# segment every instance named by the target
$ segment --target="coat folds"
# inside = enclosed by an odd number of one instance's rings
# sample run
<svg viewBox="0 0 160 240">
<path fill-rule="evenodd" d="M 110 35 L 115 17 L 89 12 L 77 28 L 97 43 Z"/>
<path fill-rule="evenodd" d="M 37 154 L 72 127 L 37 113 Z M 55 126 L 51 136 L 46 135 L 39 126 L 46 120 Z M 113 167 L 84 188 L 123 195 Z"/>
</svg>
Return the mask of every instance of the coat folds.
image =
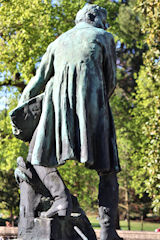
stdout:
<svg viewBox="0 0 160 240">
<path fill-rule="evenodd" d="M 31 98 L 36 96 L 44 90 L 44 95 L 41 116 L 37 128 L 34 147 L 31 160 L 32 164 L 54 167 L 63 164 L 66 160 L 75 159 L 85 164 L 86 166 L 97 170 L 114 171 L 118 172 L 120 170 L 113 119 L 109 105 L 109 98 L 114 90 L 116 82 L 115 47 L 112 35 L 102 29 L 94 27 L 86 23 L 79 23 L 73 28 L 59 37 L 49 45 L 47 51 L 43 57 L 39 68 L 37 71 L 36 76 L 32 78 L 22 94 L 19 104 L 19 106 Z"/>
</svg>

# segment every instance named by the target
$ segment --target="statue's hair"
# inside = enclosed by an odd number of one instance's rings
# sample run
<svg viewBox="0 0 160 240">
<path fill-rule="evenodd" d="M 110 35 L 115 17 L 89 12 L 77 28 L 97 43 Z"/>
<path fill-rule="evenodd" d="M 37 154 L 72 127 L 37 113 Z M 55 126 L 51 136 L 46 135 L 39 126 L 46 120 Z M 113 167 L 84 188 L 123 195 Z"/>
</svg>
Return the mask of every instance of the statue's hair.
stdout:
<svg viewBox="0 0 160 240">
<path fill-rule="evenodd" d="M 97 5 L 91 4 L 87 4 L 80 10 L 79 10 L 76 16 L 75 22 L 76 24 L 80 22 L 86 22 L 92 24 L 93 26 L 95 21 L 96 23 L 96 16 L 98 16 L 105 15 L 103 16 L 107 17 L 107 13 L 106 9 L 101 7 Z"/>
</svg>

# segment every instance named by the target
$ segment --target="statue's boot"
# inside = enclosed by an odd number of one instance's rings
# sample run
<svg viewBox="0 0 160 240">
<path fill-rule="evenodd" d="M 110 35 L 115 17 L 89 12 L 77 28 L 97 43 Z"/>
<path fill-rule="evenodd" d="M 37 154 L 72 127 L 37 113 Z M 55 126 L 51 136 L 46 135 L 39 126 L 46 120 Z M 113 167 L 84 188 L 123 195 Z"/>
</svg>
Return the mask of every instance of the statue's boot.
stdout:
<svg viewBox="0 0 160 240">
<path fill-rule="evenodd" d="M 35 169 L 38 175 L 45 186 L 49 191 L 54 201 L 52 205 L 49 209 L 48 211 L 44 212 L 41 213 L 41 217 L 49 218 L 52 217 L 57 214 L 57 215 L 62 216 L 67 216 L 71 214 L 72 208 L 72 203 L 71 196 L 69 191 L 65 185 L 58 171 L 54 168 L 49 168 L 41 166 L 34 166 Z"/>
<path fill-rule="evenodd" d="M 110 174 L 102 175 L 100 176 L 99 193 L 99 220 L 101 228 L 100 233 L 100 240 L 122 240 L 124 239 L 119 237 L 116 231 L 116 222 L 118 203 L 118 184 L 117 180 L 116 173 L 108 173 Z"/>
</svg>

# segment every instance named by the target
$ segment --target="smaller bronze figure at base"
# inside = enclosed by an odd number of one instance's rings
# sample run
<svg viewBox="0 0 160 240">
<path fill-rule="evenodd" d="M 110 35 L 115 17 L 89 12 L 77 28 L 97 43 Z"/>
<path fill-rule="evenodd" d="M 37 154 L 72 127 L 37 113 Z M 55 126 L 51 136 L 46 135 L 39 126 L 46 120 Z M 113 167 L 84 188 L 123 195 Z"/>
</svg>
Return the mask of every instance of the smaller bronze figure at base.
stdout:
<svg viewBox="0 0 160 240">
<path fill-rule="evenodd" d="M 114 40 L 112 35 L 105 31 L 106 18 L 107 13 L 105 9 L 96 5 L 87 4 L 77 13 L 76 20 L 76 26 L 63 34 L 50 44 L 46 52 L 43 57 L 35 76 L 31 80 L 23 92 L 18 106 L 11 114 L 11 118 L 14 125 L 16 138 L 17 137 L 30 142 L 25 172 L 20 165 L 17 172 L 21 169 L 27 176 L 27 171 L 32 173 L 33 183 L 27 184 L 27 180 L 22 181 L 22 185 L 25 184 L 25 190 L 20 192 L 28 199 L 27 204 L 22 195 L 21 199 L 20 212 L 25 215 L 25 219 L 35 217 L 35 212 L 40 212 L 41 217 L 53 217 L 57 215 L 60 217 L 66 217 L 72 213 L 72 197 L 59 174 L 56 168 L 67 160 L 76 160 L 84 164 L 88 168 L 96 170 L 100 176 L 99 193 L 99 210 L 101 230 L 100 240 L 120 240 L 121 238 L 117 235 L 115 227 L 115 221 L 118 204 L 118 186 L 116 174 L 120 171 L 120 167 L 117 149 L 116 138 L 113 119 L 109 103 L 109 99 L 115 89 L 116 83 L 116 57 Z M 51 199 L 49 208 L 44 212 L 42 208 L 38 210 L 38 206 L 42 206 L 47 204 L 39 204 L 42 195 Z M 24 118 L 24 122 L 19 120 L 18 112 L 21 112 L 20 116 Z M 31 129 L 28 135 L 26 128 Z M 44 95 L 39 95 L 43 91 Z"/>
<path fill-rule="evenodd" d="M 17 181 L 20 186 L 21 195 L 20 196 L 20 212 L 18 230 L 18 239 L 29 240 L 70 240 L 70 239 L 74 240 L 89 239 L 96 240 L 96 236 L 94 231 L 89 221 L 84 212 L 80 207 L 76 197 L 70 195 L 67 189 L 68 188 L 64 189 L 65 184 L 60 181 L 59 180 L 55 182 L 56 178 L 61 179 L 57 170 L 52 168 L 52 172 L 54 177 L 52 184 L 56 184 L 57 189 L 56 193 L 58 200 L 53 198 L 51 193 L 41 181 L 35 170 L 31 164 L 25 164 L 22 157 L 17 158 L 18 167 L 15 171 L 15 176 Z M 69 195 L 70 199 L 63 198 Z M 64 203 L 68 203 L 64 207 Z M 70 212 L 66 211 L 70 210 Z"/>
</svg>

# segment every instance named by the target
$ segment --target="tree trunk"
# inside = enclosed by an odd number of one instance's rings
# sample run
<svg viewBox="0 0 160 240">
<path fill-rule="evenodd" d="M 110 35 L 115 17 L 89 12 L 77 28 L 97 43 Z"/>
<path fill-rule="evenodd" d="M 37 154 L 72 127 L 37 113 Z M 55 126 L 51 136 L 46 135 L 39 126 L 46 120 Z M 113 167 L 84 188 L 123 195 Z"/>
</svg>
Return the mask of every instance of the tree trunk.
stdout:
<svg viewBox="0 0 160 240">
<path fill-rule="evenodd" d="M 141 231 L 143 231 L 143 221 L 144 217 L 143 219 L 143 214 L 142 212 L 141 219 Z"/>
<path fill-rule="evenodd" d="M 12 207 L 10 210 L 10 218 L 11 226 L 14 227 L 14 223 L 13 214 Z"/>
<path fill-rule="evenodd" d="M 130 211 L 129 198 L 129 194 L 128 187 L 126 187 L 126 195 L 125 193 L 126 197 L 125 195 L 126 203 L 126 214 L 127 220 L 128 230 L 131 230 L 130 225 Z"/>
</svg>

